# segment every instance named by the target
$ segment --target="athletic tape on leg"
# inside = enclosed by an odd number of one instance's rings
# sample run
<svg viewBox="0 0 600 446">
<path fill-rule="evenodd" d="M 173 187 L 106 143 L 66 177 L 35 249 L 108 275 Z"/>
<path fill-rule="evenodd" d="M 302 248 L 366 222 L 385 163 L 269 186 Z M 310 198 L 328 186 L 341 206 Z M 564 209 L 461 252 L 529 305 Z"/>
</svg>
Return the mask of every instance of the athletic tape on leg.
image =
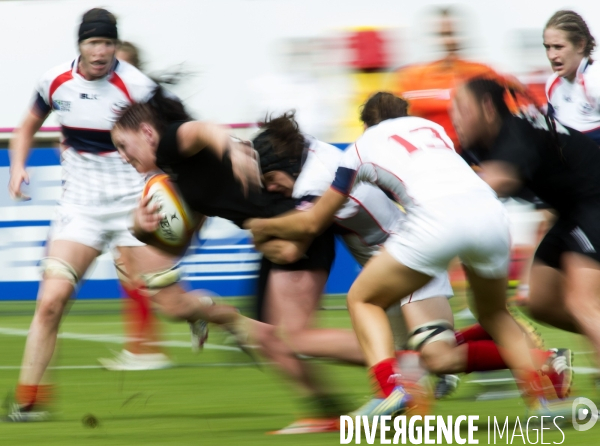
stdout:
<svg viewBox="0 0 600 446">
<path fill-rule="evenodd" d="M 142 274 L 141 277 L 149 292 L 157 292 L 164 288 L 177 283 L 181 280 L 182 275 L 182 271 L 179 265 L 176 265 L 167 270 L 151 273 Z"/>
<path fill-rule="evenodd" d="M 76 286 L 79 280 L 78 274 L 71 265 L 67 262 L 61 259 L 53 257 L 47 257 L 41 260 L 41 268 L 44 275 L 46 277 L 62 278 L 66 279 L 74 286 Z"/>
<path fill-rule="evenodd" d="M 454 346 L 456 342 L 453 325 L 445 320 L 434 320 L 422 325 L 418 326 L 410 332 L 410 336 L 407 344 L 410 350 L 419 351 L 425 345 L 433 342 L 442 341 L 446 342 Z"/>
</svg>

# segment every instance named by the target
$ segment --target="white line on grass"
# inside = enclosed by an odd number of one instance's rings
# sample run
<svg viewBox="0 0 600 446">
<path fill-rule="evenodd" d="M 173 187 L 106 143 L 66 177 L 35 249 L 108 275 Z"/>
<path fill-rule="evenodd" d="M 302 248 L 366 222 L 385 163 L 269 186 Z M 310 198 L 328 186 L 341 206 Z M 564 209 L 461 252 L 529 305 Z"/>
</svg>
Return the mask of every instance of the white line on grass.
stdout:
<svg viewBox="0 0 600 446">
<path fill-rule="evenodd" d="M 94 342 L 107 343 L 123 344 L 127 341 L 126 337 L 118 335 L 102 334 L 88 334 L 64 332 L 58 335 L 59 338 L 64 339 L 69 339 Z M 28 330 L 0 327 L 0 335 L 16 336 L 20 336 L 24 337 L 28 335 Z M 172 347 L 191 348 L 190 342 L 178 341 L 161 341 L 153 344 L 161 346 Z M 204 345 L 204 349 L 231 351 L 240 351 L 240 349 L 236 347 L 219 345 L 208 343 Z"/>
<path fill-rule="evenodd" d="M 222 367 L 256 367 L 256 365 L 252 363 L 200 363 L 188 364 L 182 363 L 184 364 L 178 364 L 169 368 L 199 368 Z M 69 365 L 65 366 L 52 366 L 48 368 L 54 370 L 71 370 L 94 369 L 103 369 L 104 367 L 100 365 Z M 0 370 L 20 370 L 22 366 L 0 366 Z M 264 364 L 270 364 L 268 363 L 261 363 Z"/>
</svg>

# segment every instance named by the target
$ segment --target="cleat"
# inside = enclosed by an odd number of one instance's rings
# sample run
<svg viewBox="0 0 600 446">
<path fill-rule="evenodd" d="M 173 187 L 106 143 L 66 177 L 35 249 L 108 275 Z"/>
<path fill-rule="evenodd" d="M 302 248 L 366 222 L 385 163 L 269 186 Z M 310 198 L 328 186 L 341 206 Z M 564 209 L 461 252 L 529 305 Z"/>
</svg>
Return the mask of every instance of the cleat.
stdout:
<svg viewBox="0 0 600 446">
<path fill-rule="evenodd" d="M 198 352 L 203 349 L 207 339 L 208 339 L 208 322 L 199 318 L 196 322 L 189 322 L 190 328 L 190 332 L 192 339 L 192 352 Z M 217 297 L 219 295 L 207 290 L 201 290 L 202 295 L 198 296 L 198 300 L 208 307 L 213 306 L 215 302 L 212 297 Z"/>
<path fill-rule="evenodd" d="M 191 344 L 193 352 L 197 352 L 203 349 L 203 347 L 208 338 L 209 329 L 208 328 L 208 322 L 203 320 L 199 320 L 189 324 L 191 336 Z"/>
<path fill-rule="evenodd" d="M 410 402 L 414 398 L 408 394 L 402 386 L 396 386 L 390 395 L 386 398 L 376 398 L 372 399 L 362 406 L 354 411 L 348 414 L 350 417 L 361 416 L 366 416 L 370 419 L 377 415 L 381 416 L 386 415 L 394 416 L 401 415 L 407 411 L 411 406 Z"/>
<path fill-rule="evenodd" d="M 539 420 L 543 417 L 547 417 L 551 418 L 551 421 L 544 421 L 544 425 L 552 428 L 552 426 L 561 426 L 573 419 L 573 412 L 572 414 L 574 400 L 570 399 L 562 400 L 556 400 L 549 402 L 543 399 L 538 399 L 527 411 L 526 415 L 531 421 L 531 417 L 537 417 L 536 421 L 541 423 Z"/>
<path fill-rule="evenodd" d="M 450 396 L 451 394 L 455 392 L 460 382 L 460 378 L 456 375 L 441 375 L 435 386 L 434 394 L 434 398 L 437 400 Z"/>
<path fill-rule="evenodd" d="M 114 358 L 99 358 L 98 360 L 105 369 L 112 371 L 135 371 L 158 370 L 165 369 L 173 367 L 173 363 L 164 353 L 146 354 L 135 354 L 123 349 L 121 352 L 116 354 Z"/>
<path fill-rule="evenodd" d="M 224 325 L 221 327 L 230 335 L 229 339 L 244 353 L 248 356 L 253 364 L 261 370 L 261 362 L 255 352 L 255 346 L 251 344 L 251 338 L 247 320 L 244 316 L 238 315 L 237 322 Z"/>
<path fill-rule="evenodd" d="M 319 433 L 323 433 L 334 432 L 339 433 L 339 418 L 318 418 L 312 419 L 308 418 L 299 420 L 279 430 L 270 432 L 268 434 L 275 435 L 296 434 Z"/>
<path fill-rule="evenodd" d="M 550 349 L 553 353 L 548 359 L 543 368 L 544 374 L 549 378 L 553 385 L 557 397 L 562 400 L 568 397 L 570 393 L 573 381 L 573 374 L 572 361 L 573 355 L 571 349 Z"/>
<path fill-rule="evenodd" d="M 194 322 L 189 322 L 191 337 L 192 352 L 197 352 L 203 349 L 203 347 L 208 338 L 209 329 L 208 328 L 208 322 L 200 319 Z M 217 296 L 217 295 L 206 290 L 202 290 L 203 295 L 198 297 L 201 302 L 207 306 L 213 306 L 215 303 L 211 296 Z"/>
<path fill-rule="evenodd" d="M 50 414 L 48 411 L 32 410 L 23 410 L 23 408 L 16 403 L 13 408 L 9 412 L 4 420 L 6 422 L 39 422 L 48 421 L 50 418 Z"/>
<path fill-rule="evenodd" d="M 26 408 L 16 402 L 11 394 L 9 394 L 2 405 L 7 409 L 7 415 L 1 420 L 5 422 L 37 422 L 48 421 L 51 417 L 50 411 L 35 409 L 35 406 Z"/>
</svg>

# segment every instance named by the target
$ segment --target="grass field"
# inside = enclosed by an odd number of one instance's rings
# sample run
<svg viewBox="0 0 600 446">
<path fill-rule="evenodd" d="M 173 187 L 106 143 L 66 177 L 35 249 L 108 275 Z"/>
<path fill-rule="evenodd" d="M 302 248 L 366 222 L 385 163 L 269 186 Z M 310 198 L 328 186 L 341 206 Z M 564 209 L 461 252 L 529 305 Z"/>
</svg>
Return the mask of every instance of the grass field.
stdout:
<svg viewBox="0 0 600 446">
<path fill-rule="evenodd" d="M 108 372 L 97 367 L 97 359 L 121 348 L 123 335 L 119 301 L 81 301 L 74 305 L 64 323 L 53 375 L 58 391 L 55 419 L 51 422 L 22 424 L 0 423 L 0 445 L 320 445 L 340 444 L 340 433 L 279 436 L 266 435 L 266 432 L 283 427 L 302 414 L 303 409 L 297 394 L 272 370 L 261 371 L 247 363 L 244 355 L 223 344 L 225 336 L 217 329 L 212 330 L 208 348 L 196 355 L 190 351 L 187 324 L 163 323 L 164 339 L 177 367 L 168 370 L 143 372 Z M 452 397 L 437 404 L 434 410 L 437 415 L 479 415 L 479 444 L 488 444 L 487 416 L 523 418 L 525 411 L 519 398 L 475 402 L 476 395 L 515 388 L 488 387 L 468 382 L 483 375 L 464 376 L 458 392 Z M 16 383 L 26 333 L 33 310 L 33 303 L 0 303 L 0 390 L 11 391 Z M 362 404 L 370 393 L 364 369 L 325 363 L 316 366 L 323 368 L 323 376 L 354 406 Z M 598 400 L 589 375 L 590 362 L 585 352 L 591 349 L 578 337 L 542 327 L 547 346 L 568 346 L 577 352 L 575 364 L 580 372 L 576 380 L 576 395 Z M 587 432 L 580 432 L 564 427 L 565 445 L 594 445 L 600 443 L 600 427 L 596 427 Z M 349 321 L 345 310 L 327 310 L 319 313 L 319 325 L 331 327 L 349 327 Z M 544 443 L 560 442 L 564 439 L 560 431 L 544 431 Z M 90 413 L 100 421 L 97 428 L 86 427 L 81 420 Z M 331 298 L 327 303 L 331 305 L 343 305 L 343 300 Z M 518 435 L 511 444 L 527 444 Z M 495 444 L 507 444 L 506 437 Z M 468 322 L 457 320 L 457 326 Z M 459 298 L 453 305 L 461 305 Z"/>
</svg>

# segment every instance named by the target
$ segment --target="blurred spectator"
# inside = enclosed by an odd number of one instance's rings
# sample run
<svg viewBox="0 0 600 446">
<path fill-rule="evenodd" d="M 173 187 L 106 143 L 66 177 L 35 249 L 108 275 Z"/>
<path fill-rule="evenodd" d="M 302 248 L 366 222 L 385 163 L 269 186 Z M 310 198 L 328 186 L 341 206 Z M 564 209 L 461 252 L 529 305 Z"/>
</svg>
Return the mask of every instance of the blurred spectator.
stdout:
<svg viewBox="0 0 600 446">
<path fill-rule="evenodd" d="M 443 126 L 446 132 L 452 140 L 458 152 L 460 152 L 459 142 L 448 113 L 452 90 L 458 85 L 471 78 L 483 76 L 496 78 L 500 76 L 487 65 L 462 59 L 460 53 L 464 43 L 464 38 L 459 29 L 459 18 L 457 14 L 451 7 L 439 9 L 435 12 L 437 28 L 435 32 L 438 41 L 445 54 L 444 58 L 429 63 L 412 65 L 399 69 L 392 77 L 390 88 L 394 93 L 403 97 L 410 103 L 409 113 L 435 122 Z"/>
<path fill-rule="evenodd" d="M 139 48 L 132 43 L 127 41 L 123 41 L 120 46 L 116 53 L 116 58 L 124 61 L 128 63 L 141 70 L 142 70 L 142 65 L 140 56 L 140 52 Z"/>
</svg>

